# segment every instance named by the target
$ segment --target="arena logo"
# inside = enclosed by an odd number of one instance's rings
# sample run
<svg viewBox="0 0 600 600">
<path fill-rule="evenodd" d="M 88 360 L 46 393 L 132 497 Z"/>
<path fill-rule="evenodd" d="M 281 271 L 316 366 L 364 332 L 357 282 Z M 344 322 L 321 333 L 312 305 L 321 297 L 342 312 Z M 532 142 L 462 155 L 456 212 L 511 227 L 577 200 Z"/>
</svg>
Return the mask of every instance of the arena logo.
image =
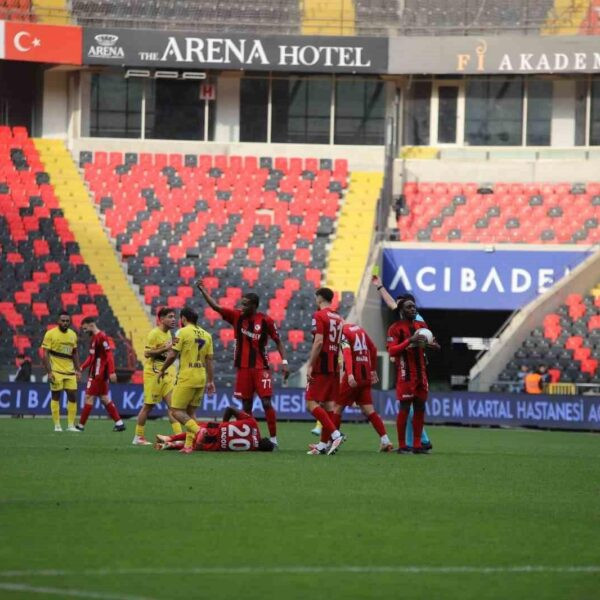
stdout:
<svg viewBox="0 0 600 600">
<path fill-rule="evenodd" d="M 124 51 L 122 47 L 115 44 L 119 41 L 119 36 L 111 34 L 99 34 L 94 37 L 98 45 L 90 47 L 88 51 L 88 57 L 96 58 L 115 59 L 124 59 Z"/>
<path fill-rule="evenodd" d="M 237 63 L 250 66 L 255 65 L 271 65 L 297 67 L 321 66 L 339 68 L 366 68 L 371 66 L 371 60 L 366 60 L 363 54 L 364 48 L 357 46 L 278 45 L 274 56 L 271 47 L 268 51 L 260 39 L 207 38 L 187 37 L 180 41 L 171 35 L 160 58 L 162 62 L 174 61 L 178 63 L 227 64 Z"/>
<path fill-rule="evenodd" d="M 560 278 L 570 272 L 566 267 L 563 273 L 551 268 L 541 268 L 533 273 L 525 269 L 517 267 L 511 269 L 506 273 L 500 273 L 495 267 L 491 267 L 487 272 L 478 272 L 474 269 L 469 267 L 462 267 L 455 270 L 451 267 L 437 268 L 433 266 L 424 266 L 416 271 L 412 283 L 404 266 L 400 265 L 397 269 L 390 287 L 393 291 L 400 285 L 407 291 L 418 290 L 429 293 L 441 291 L 446 292 L 478 293 L 521 294 L 530 291 L 534 285 L 537 292 L 541 294 L 552 286 Z"/>
</svg>

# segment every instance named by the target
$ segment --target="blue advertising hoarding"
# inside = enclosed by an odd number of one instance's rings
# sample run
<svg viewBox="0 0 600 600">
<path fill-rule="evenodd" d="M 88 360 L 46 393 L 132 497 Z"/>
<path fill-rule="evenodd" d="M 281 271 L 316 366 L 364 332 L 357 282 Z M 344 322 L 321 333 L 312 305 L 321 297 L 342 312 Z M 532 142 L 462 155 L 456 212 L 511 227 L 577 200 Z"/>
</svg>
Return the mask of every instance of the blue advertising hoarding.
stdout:
<svg viewBox="0 0 600 600">
<path fill-rule="evenodd" d="M 559 396 L 462 392 L 430 392 L 427 404 L 427 422 L 435 424 L 451 423 L 466 425 L 480 425 L 527 426 L 562 429 L 600 431 L 600 396 Z M 5 383 L 0 385 L 0 415 L 12 415 L 17 414 L 50 416 L 50 393 L 47 384 L 27 384 Z M 301 388 L 279 388 L 274 390 L 273 403 L 280 420 L 312 420 L 312 416 L 307 412 L 305 402 L 305 390 Z M 141 385 L 124 385 L 116 384 L 111 386 L 111 396 L 122 416 L 135 416 L 143 404 L 143 389 Z M 197 411 L 198 417 L 218 419 L 228 405 L 241 408 L 240 402 L 233 398 L 231 389 L 219 389 L 215 395 L 205 397 L 202 407 Z M 398 408 L 394 391 L 373 390 L 375 408 L 385 420 L 395 420 Z M 344 421 L 360 421 L 364 419 L 358 408 L 352 408 L 345 411 Z M 259 417 L 264 416 L 260 402 L 257 398 L 254 404 L 254 412 Z M 159 404 L 155 409 L 155 416 L 165 415 L 165 405 Z M 106 415 L 98 401 L 92 415 Z M 82 388 L 79 398 L 79 406 L 83 406 L 84 392 Z"/>
<path fill-rule="evenodd" d="M 497 248 L 492 251 L 486 251 L 482 244 L 481 249 L 383 248 L 383 283 L 393 296 L 408 292 L 414 295 L 420 307 L 426 309 L 502 310 L 512 310 L 523 307 L 548 289 L 589 255 L 589 250 L 506 250 Z"/>
</svg>

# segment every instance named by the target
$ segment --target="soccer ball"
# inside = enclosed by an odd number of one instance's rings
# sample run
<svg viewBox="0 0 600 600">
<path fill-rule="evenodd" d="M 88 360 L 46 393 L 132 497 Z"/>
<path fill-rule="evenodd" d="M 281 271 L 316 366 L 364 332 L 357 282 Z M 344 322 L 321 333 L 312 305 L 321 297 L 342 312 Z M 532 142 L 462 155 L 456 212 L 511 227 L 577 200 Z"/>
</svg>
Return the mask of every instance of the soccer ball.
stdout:
<svg viewBox="0 0 600 600">
<path fill-rule="evenodd" d="M 424 336 L 426 340 L 425 344 L 421 343 L 423 345 L 427 345 L 432 343 L 434 338 L 433 333 L 427 328 L 419 328 L 416 333 L 420 336 Z"/>
</svg>

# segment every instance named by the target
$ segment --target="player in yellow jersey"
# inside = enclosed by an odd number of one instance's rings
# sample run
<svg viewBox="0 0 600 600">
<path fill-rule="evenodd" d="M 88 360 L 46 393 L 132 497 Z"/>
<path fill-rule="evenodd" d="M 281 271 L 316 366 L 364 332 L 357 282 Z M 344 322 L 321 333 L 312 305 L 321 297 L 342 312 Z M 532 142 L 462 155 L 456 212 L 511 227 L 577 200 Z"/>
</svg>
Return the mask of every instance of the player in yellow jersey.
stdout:
<svg viewBox="0 0 600 600">
<path fill-rule="evenodd" d="M 166 307 L 161 307 L 157 314 L 158 326 L 151 330 L 147 336 L 144 355 L 145 359 L 143 376 L 144 380 L 144 403 L 137 417 L 135 434 L 132 444 L 140 446 L 151 445 L 145 438 L 144 431 L 146 421 L 154 406 L 163 400 L 167 403 L 168 415 L 175 435 L 182 432 L 181 424 L 173 417 L 171 407 L 171 396 L 174 385 L 174 368 L 169 368 L 159 383 L 157 379 L 161 368 L 172 345 L 171 331 L 176 326 L 176 315 L 173 309 Z"/>
<path fill-rule="evenodd" d="M 55 432 L 62 432 L 60 420 L 60 402 L 63 390 L 67 393 L 67 432 L 79 432 L 75 427 L 75 419 L 77 411 L 77 384 L 81 376 L 81 372 L 77 348 L 77 334 L 70 328 L 71 320 L 70 314 L 61 311 L 58 319 L 57 326 L 47 331 L 42 341 L 43 357 L 43 362 L 47 373 L 51 391 L 51 412 Z"/>
<path fill-rule="evenodd" d="M 172 395 L 171 406 L 174 416 L 187 430 L 185 445 L 181 452 L 186 453 L 192 453 L 194 438 L 199 429 L 195 419 L 195 410 L 203 399 L 205 388 L 208 394 L 215 393 L 213 361 L 213 347 L 211 335 L 203 329 L 197 325 L 198 315 L 194 310 L 185 306 L 180 313 L 182 326 L 177 333 L 174 343 L 170 350 L 158 376 L 159 382 L 163 379 L 167 370 L 179 355 L 179 368 L 176 383 Z"/>
</svg>

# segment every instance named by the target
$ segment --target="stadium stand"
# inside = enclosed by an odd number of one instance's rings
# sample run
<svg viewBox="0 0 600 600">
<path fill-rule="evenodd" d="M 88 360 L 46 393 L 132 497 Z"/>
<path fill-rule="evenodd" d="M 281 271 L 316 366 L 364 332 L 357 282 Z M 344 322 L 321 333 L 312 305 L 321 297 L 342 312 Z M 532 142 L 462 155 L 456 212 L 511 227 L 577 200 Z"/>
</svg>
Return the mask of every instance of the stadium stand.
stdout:
<svg viewBox="0 0 600 600">
<path fill-rule="evenodd" d="M 0 232 L 2 285 L 0 289 L 0 360 L 2 365 L 13 365 L 17 354 L 26 350 L 39 365 L 38 349 L 45 331 L 55 323 L 60 310 L 67 309 L 73 316 L 73 324 L 77 330 L 86 315 L 98 315 L 98 323 L 116 343 L 116 362 L 119 367 L 131 366 L 131 357 L 122 333 L 122 329 L 111 308 L 104 292 L 81 255 L 79 246 L 57 198 L 54 187 L 35 146 L 24 128 L 0 126 Z M 80 352 L 84 357 L 88 350 L 88 340 L 80 337 Z"/>
<path fill-rule="evenodd" d="M 406 182 L 397 209 L 399 237 L 403 241 L 501 243 L 568 243 L 592 244 L 600 242 L 600 183 L 498 183 L 492 184 Z"/>
<path fill-rule="evenodd" d="M 233 307 L 244 291 L 255 291 L 261 298 L 261 309 L 269 312 L 278 324 L 285 344 L 292 349 L 289 357 L 291 369 L 296 371 L 307 358 L 310 345 L 308 331 L 314 304 L 314 289 L 323 283 L 327 255 L 343 193 L 348 183 L 348 168 L 345 160 L 213 155 L 85 152 L 80 153 L 80 166 L 84 169 L 85 179 L 130 275 L 154 313 L 162 304 L 180 309 L 192 295 L 194 280 L 199 277 L 223 305 Z M 216 357 L 224 356 L 217 369 L 218 383 L 230 383 L 233 374 L 230 356 L 222 351 L 230 347 L 232 330 L 209 307 L 201 313 L 202 322 L 219 329 L 213 332 Z M 353 302 L 354 289 L 337 297 L 341 314 L 347 314 Z"/>
<path fill-rule="evenodd" d="M 256 0 L 252 2 L 233 3 L 226 0 L 183 0 L 176 2 L 165 0 L 119 2 L 115 0 L 72 0 L 73 22 L 84 26 L 125 27 L 159 27 L 163 29 L 186 30 L 192 22 L 201 23 L 203 32 L 296 33 L 327 35 L 438 35 L 442 34 L 455 35 L 495 33 L 502 32 L 556 34 L 591 33 L 595 22 L 592 16 L 595 0 L 476 0 L 348 0 Z M 60 3 L 60 0 L 45 0 L 52 3 Z"/>
<path fill-rule="evenodd" d="M 31 1 L 27 0 L 0 0 L 0 20 L 32 21 L 33 17 Z"/>
<path fill-rule="evenodd" d="M 145 338 L 151 324 L 148 316 L 126 277 L 121 264 L 108 238 L 103 230 L 98 216 L 73 160 L 64 143 L 60 140 L 43 140 L 35 140 L 35 144 L 46 170 L 52 178 L 56 195 L 80 247 L 82 256 L 101 285 L 113 311 L 127 334 L 131 336 L 137 358 L 141 361 L 143 357 Z"/>
<path fill-rule="evenodd" d="M 69 24 L 71 20 L 70 12 L 66 0 L 33 0 L 32 4 L 34 13 L 37 21 L 49 24 L 57 24 L 55 25 Z"/>
<path fill-rule="evenodd" d="M 532 370 L 543 364 L 555 372 L 556 381 L 580 384 L 593 383 L 600 384 L 600 373 L 598 369 L 600 362 L 600 282 L 585 296 L 578 294 L 570 294 L 564 303 L 553 313 L 546 314 L 538 327 L 532 330 L 529 337 L 515 353 L 513 357 L 499 377 L 499 383 L 492 385 L 491 391 L 501 392 L 510 390 L 512 384 L 508 383 L 517 380 L 517 375 L 523 364 Z"/>
<path fill-rule="evenodd" d="M 86 26 L 141 27 L 158 26 L 162 29 L 189 29 L 191 23 L 201 23 L 203 32 L 216 32 L 223 33 L 241 31 L 248 33 L 277 33 L 286 34 L 299 33 L 300 25 L 300 8 L 298 0 L 255 0 L 251 2 L 231 2 L 227 0 L 179 0 L 175 3 L 171 0 L 133 0 L 126 2 L 111 0 L 72 0 L 72 14 L 78 24 Z"/>
</svg>

